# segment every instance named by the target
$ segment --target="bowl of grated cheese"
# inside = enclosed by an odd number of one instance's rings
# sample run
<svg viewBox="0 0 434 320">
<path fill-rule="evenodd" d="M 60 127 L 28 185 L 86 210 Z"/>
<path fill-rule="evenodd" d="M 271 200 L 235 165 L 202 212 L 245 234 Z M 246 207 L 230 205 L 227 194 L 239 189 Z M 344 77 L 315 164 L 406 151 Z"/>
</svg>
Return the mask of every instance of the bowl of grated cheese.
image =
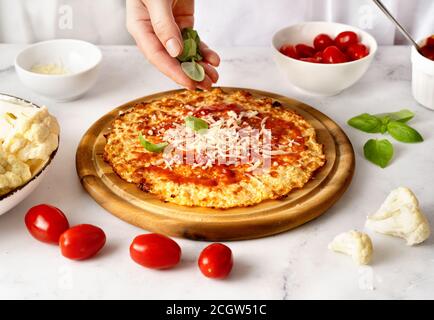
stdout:
<svg viewBox="0 0 434 320">
<path fill-rule="evenodd" d="M 33 91 L 41 95 L 57 101 L 68 101 L 77 99 L 84 95 L 96 82 L 102 58 L 102 54 L 99 48 L 92 44 L 81 40 L 65 39 L 60 39 L 36 43 L 26 48 L 18 54 L 15 60 L 15 68 L 18 76 L 22 83 Z"/>
<path fill-rule="evenodd" d="M 46 107 L 40 107 L 22 99 L 4 94 L 0 94 L 0 215 L 8 211 L 25 199 L 40 184 L 57 152 L 59 141 L 59 126 L 57 120 L 48 111 Z"/>
</svg>

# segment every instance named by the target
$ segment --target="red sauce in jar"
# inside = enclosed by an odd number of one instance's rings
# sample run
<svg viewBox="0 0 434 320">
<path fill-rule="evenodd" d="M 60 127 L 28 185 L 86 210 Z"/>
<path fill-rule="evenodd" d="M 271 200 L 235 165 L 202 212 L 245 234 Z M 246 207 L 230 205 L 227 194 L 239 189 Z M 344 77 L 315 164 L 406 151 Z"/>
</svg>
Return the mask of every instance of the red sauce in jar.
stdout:
<svg viewBox="0 0 434 320">
<path fill-rule="evenodd" d="M 422 47 L 420 51 L 422 55 L 429 59 L 434 61 L 434 35 L 432 35 L 426 40 L 426 44 Z"/>
</svg>

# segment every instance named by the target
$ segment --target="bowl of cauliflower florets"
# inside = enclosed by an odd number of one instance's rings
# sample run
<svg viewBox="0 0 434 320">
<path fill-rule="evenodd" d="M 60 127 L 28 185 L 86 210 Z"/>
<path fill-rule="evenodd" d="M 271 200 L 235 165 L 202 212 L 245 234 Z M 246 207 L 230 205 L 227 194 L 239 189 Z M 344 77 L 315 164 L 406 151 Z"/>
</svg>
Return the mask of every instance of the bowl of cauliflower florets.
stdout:
<svg viewBox="0 0 434 320">
<path fill-rule="evenodd" d="M 59 145 L 59 126 L 57 120 L 48 111 L 46 107 L 41 107 L 22 99 L 8 95 L 0 94 L 0 215 L 8 211 L 25 199 L 30 193 L 36 189 L 47 172 L 47 170 L 55 156 Z"/>
</svg>

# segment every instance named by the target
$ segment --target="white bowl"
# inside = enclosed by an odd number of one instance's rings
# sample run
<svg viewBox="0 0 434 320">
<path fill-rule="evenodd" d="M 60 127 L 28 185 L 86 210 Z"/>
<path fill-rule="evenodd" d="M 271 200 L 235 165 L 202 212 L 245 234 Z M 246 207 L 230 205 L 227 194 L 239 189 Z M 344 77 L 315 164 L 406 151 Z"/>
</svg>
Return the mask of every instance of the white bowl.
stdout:
<svg viewBox="0 0 434 320">
<path fill-rule="evenodd" d="M 368 69 L 374 57 L 378 47 L 376 40 L 368 33 L 355 27 L 343 24 L 328 22 L 305 22 L 282 29 L 275 34 L 272 39 L 273 55 L 279 69 L 284 73 L 291 84 L 306 93 L 314 95 L 325 96 L 331 96 L 337 94 L 356 83 L 365 73 Z M 327 34 L 333 38 L 343 31 L 352 31 L 358 34 L 362 43 L 368 47 L 370 51 L 369 55 L 359 60 L 338 64 L 323 64 L 306 62 L 291 58 L 286 56 L 279 51 L 282 45 L 287 44 L 295 45 L 300 43 L 312 46 L 314 38 L 321 33 Z"/>
<path fill-rule="evenodd" d="M 411 56 L 412 64 L 412 89 L 413 95 L 417 102 L 418 102 L 425 107 L 434 110 L 434 61 L 427 58 L 422 55 L 413 47 Z M 418 43 L 422 46 L 425 45 L 425 40 Z"/>
<path fill-rule="evenodd" d="M 4 195 L 0 196 L 0 215 L 5 213 L 20 203 L 32 193 L 39 185 L 43 179 L 47 172 L 57 152 L 57 149 L 52 152 L 49 160 L 45 164 L 27 183 L 15 189 Z M 0 94 L 0 100 L 15 101 L 19 101 L 19 102 L 33 105 L 34 107 L 38 107 L 38 106 L 28 101 L 15 97 L 4 94 Z"/>
<path fill-rule="evenodd" d="M 15 62 L 16 71 L 22 83 L 35 92 L 52 99 L 59 101 L 67 101 L 77 99 L 86 93 L 95 83 L 97 79 L 99 67 L 102 59 L 102 54 L 98 47 L 85 41 L 68 39 L 60 39 L 41 42 L 37 43 L 26 48 L 17 55 Z M 66 69 L 69 73 L 60 75 L 53 75 L 41 74 L 30 71 L 36 65 L 52 65 L 54 64 L 59 65 Z"/>
</svg>

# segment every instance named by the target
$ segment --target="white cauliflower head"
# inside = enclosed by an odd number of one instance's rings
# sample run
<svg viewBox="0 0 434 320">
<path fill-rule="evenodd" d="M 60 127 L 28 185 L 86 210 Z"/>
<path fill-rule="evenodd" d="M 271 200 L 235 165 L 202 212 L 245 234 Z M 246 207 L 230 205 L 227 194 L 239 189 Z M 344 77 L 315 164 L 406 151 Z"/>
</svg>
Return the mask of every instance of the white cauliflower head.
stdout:
<svg viewBox="0 0 434 320">
<path fill-rule="evenodd" d="M 354 230 L 350 230 L 350 231 L 342 233 L 336 236 L 333 240 L 327 247 L 331 250 L 349 255 L 352 257 L 353 261 L 360 265 L 364 265 L 369 264 L 372 258 L 373 251 L 373 247 L 372 242 L 368 235 L 364 233 Z"/>
<path fill-rule="evenodd" d="M 384 234 L 403 238 L 407 241 L 407 245 L 414 245 L 422 242 L 429 238 L 430 234 L 430 228 L 428 220 L 420 210 L 418 200 L 410 189 L 401 187 L 392 191 L 380 208 L 374 215 L 368 216 L 366 223 L 367 227 L 377 232 Z"/>
<path fill-rule="evenodd" d="M 5 152 L 17 155 L 20 160 L 25 161 L 38 159 L 43 160 L 47 160 L 51 154 L 58 146 L 59 126 L 56 119 L 48 113 L 46 106 L 38 109 L 33 108 L 32 113 L 24 113 L 17 115 L 15 121 L 13 121 L 10 130 L 4 138 L 2 145 L 5 151 Z"/>
<path fill-rule="evenodd" d="M 25 163 L 21 161 L 13 155 L 7 155 L 4 151 L 0 145 L 0 196 L 18 187 L 28 181 L 31 177 L 31 172 L 29 166 Z"/>
</svg>

